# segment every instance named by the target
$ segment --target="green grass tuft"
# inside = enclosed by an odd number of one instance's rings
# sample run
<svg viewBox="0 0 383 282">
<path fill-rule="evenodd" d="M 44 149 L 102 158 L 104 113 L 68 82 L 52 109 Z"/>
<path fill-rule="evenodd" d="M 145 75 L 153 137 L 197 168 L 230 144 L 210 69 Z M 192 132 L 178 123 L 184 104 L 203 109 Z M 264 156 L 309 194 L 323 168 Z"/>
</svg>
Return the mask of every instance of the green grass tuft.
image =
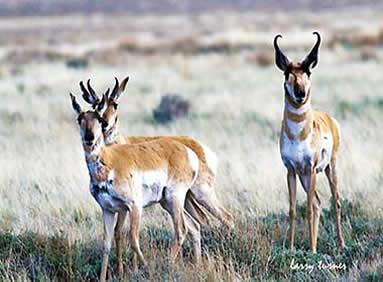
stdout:
<svg viewBox="0 0 383 282">
<path fill-rule="evenodd" d="M 149 264 L 146 268 L 142 268 L 136 273 L 131 272 L 132 253 L 125 251 L 123 255 L 125 263 L 125 274 L 132 280 L 205 280 L 215 277 L 230 280 L 235 278 L 265 280 L 305 281 L 310 280 L 325 281 L 350 277 L 352 268 L 361 268 L 365 265 L 376 265 L 359 272 L 360 279 L 368 281 L 380 281 L 382 277 L 383 231 L 382 219 L 368 217 L 363 213 L 360 204 L 342 200 L 342 222 L 346 248 L 340 252 L 336 247 L 336 232 L 334 215 L 332 208 L 323 210 L 319 232 L 318 253 L 314 254 L 309 251 L 309 246 L 306 217 L 306 204 L 299 205 L 297 211 L 296 250 L 287 249 L 289 218 L 284 214 L 271 214 L 263 217 L 247 218 L 237 218 L 235 229 L 230 231 L 220 227 L 213 227 L 202 231 L 203 263 L 200 267 L 191 264 L 192 250 L 190 242 L 185 242 L 183 252 L 183 261 L 172 265 L 168 260 L 168 251 L 172 237 L 172 231 L 162 227 L 146 227 L 141 233 L 141 245 Z M 96 280 L 100 271 L 102 252 L 102 241 L 81 242 L 77 241 L 72 242 L 62 233 L 47 237 L 29 232 L 15 235 L 10 232 L 0 232 L 0 277 L 4 280 Z M 111 274 L 115 277 L 115 268 L 116 258 L 113 250 L 110 258 Z M 77 211 L 74 215 L 74 221 L 87 217 Z M 292 265 L 302 265 L 303 269 L 290 269 Z M 333 269 L 320 269 L 321 265 L 332 266 Z M 314 266 L 310 272 L 309 265 Z"/>
</svg>

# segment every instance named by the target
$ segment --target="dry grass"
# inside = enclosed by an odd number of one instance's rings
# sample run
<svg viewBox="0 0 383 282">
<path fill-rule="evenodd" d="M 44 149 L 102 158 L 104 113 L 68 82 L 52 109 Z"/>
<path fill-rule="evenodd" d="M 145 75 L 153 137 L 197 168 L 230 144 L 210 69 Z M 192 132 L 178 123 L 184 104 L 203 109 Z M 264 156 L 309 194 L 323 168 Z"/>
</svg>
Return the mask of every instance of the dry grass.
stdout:
<svg viewBox="0 0 383 282">
<path fill-rule="evenodd" d="M 127 91 L 122 97 L 120 108 L 123 133 L 134 135 L 190 135 L 209 145 L 218 155 L 220 159 L 217 193 L 224 204 L 235 216 L 238 227 L 243 231 L 249 218 L 256 220 L 274 214 L 287 213 L 288 199 L 284 168 L 279 156 L 278 139 L 283 102 L 282 86 L 283 76 L 273 67 L 265 68 L 246 60 L 251 52 L 245 48 L 238 48 L 233 52 L 184 52 L 140 53 L 129 50 L 140 42 L 176 42 L 184 51 L 193 44 L 173 38 L 169 30 L 176 27 L 196 37 L 195 42 L 204 42 L 205 46 L 215 46 L 216 41 L 228 46 L 257 46 L 270 49 L 273 36 L 281 31 L 285 34 L 281 44 L 292 59 L 302 58 L 311 47 L 313 36 L 301 28 L 317 29 L 312 14 L 298 14 L 299 21 L 296 26 L 288 26 L 290 14 L 278 14 L 274 23 L 264 23 L 265 15 L 218 13 L 213 17 L 203 15 L 196 19 L 174 16 L 157 18 L 153 16 L 135 17 L 130 31 L 138 41 L 129 42 L 128 52 L 118 53 L 120 38 L 126 38 L 117 27 L 110 27 L 110 21 L 104 22 L 110 33 L 98 27 L 98 18 L 89 20 L 94 26 L 83 31 L 81 41 L 74 37 L 84 20 L 80 17 L 60 19 L 66 23 L 58 33 L 57 54 L 68 50 L 76 56 L 85 54 L 94 59 L 84 70 L 66 67 L 66 58 L 50 61 L 44 59 L 14 64 L 3 58 L 1 65 L 0 103 L 0 219 L 0 229 L 9 231 L 12 236 L 20 234 L 22 241 L 27 231 L 44 240 L 62 234 L 70 244 L 94 251 L 91 265 L 97 265 L 91 271 L 97 272 L 102 234 L 99 208 L 88 192 L 88 176 L 81 147 L 79 134 L 68 96 L 69 91 L 79 94 L 78 82 L 91 77 L 96 89 L 100 92 L 113 85 L 113 77 L 132 76 Z M 339 120 L 342 128 L 342 144 L 339 156 L 339 181 L 341 198 L 360 204 L 362 219 L 382 218 L 383 153 L 381 149 L 383 105 L 380 89 L 382 84 L 381 65 L 374 60 L 363 61 L 350 50 L 344 48 L 342 55 L 327 48 L 322 48 L 320 65 L 312 74 L 314 107 L 328 111 Z M 261 269 L 251 271 L 252 261 L 242 264 L 245 256 L 236 259 L 218 248 L 214 243 L 203 241 L 209 248 L 205 260 L 207 267 L 196 270 L 202 275 L 195 280 L 219 280 L 250 279 L 261 273 Z M 282 215 L 278 220 L 276 237 L 266 237 L 258 242 L 249 242 L 246 250 L 249 261 L 259 251 L 258 267 L 267 265 L 268 253 L 276 243 L 277 249 L 272 273 L 289 270 L 285 265 L 290 257 L 284 251 L 284 242 L 275 243 L 274 239 L 283 240 L 287 238 L 287 222 Z M 151 113 L 163 94 L 170 92 L 180 92 L 192 103 L 189 117 L 164 126 L 152 122 Z M 146 209 L 144 216 L 144 250 L 149 257 L 166 257 L 165 246 L 157 245 L 151 256 L 150 240 L 170 239 L 168 235 L 161 237 L 164 230 L 171 230 L 166 214 L 157 207 Z M 374 20 L 368 21 L 374 11 L 358 11 L 359 20 L 349 21 L 355 11 L 332 14 L 327 12 L 316 16 L 326 20 L 322 27 L 325 42 L 341 23 L 352 23 L 356 29 L 366 22 L 377 30 L 381 28 Z M 155 279 L 154 273 L 160 269 L 171 276 L 160 276 L 169 280 L 192 276 L 196 269 L 188 264 L 165 267 L 161 264 L 151 263 L 146 272 L 137 274 L 136 279 Z M 47 19 L 35 19 L 26 40 L 36 41 L 32 30 L 42 28 L 40 42 L 49 42 L 48 31 L 61 20 L 56 17 L 50 26 L 46 24 Z M 14 48 L 27 24 L 19 20 L 20 26 L 10 36 L 10 41 L 0 49 L 0 55 L 5 55 Z M 248 234 L 263 236 L 259 225 L 248 225 L 253 231 L 237 233 L 228 248 L 238 247 Z M 373 260 L 349 268 L 361 275 L 369 269 L 377 270 L 382 261 L 374 253 Z M 330 192 L 324 177 L 319 176 L 318 189 L 325 207 L 329 206 Z M 301 249 L 307 249 L 304 222 L 300 242 Z M 288 279 L 292 276 L 268 276 L 265 268 L 263 279 Z M 5 19 L 2 29 L 11 29 L 12 19 Z M 299 203 L 306 198 L 301 188 L 298 193 Z M 205 240 L 219 236 L 213 233 L 205 234 Z M 380 234 L 378 225 L 371 234 Z M 323 256 L 331 249 L 322 247 Z M 301 258 L 310 257 L 309 253 L 303 253 Z M 329 236 L 335 236 L 329 225 Z M 351 236 L 348 242 L 358 244 Z M 122 18 L 116 17 L 116 23 L 123 22 Z M 381 57 L 381 49 L 373 49 Z M 337 15 L 337 22 L 329 21 Z M 150 35 L 141 30 L 154 31 Z M 64 32 L 69 25 L 73 30 Z M 107 60 L 108 56 L 117 56 Z"/>
<path fill-rule="evenodd" d="M 270 50 L 262 50 L 256 51 L 255 55 L 253 54 L 252 54 L 247 57 L 247 61 L 250 63 L 254 63 L 257 64 L 262 67 L 266 67 L 270 66 L 274 64 L 275 56 L 274 51 L 269 49 Z"/>
</svg>

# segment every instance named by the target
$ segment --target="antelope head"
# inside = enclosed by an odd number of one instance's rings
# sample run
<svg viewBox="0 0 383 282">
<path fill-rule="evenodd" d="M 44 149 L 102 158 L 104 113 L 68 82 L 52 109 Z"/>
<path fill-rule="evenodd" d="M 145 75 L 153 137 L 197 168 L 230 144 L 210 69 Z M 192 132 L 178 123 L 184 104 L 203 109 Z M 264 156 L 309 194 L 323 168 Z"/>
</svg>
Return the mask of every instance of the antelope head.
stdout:
<svg viewBox="0 0 383 282">
<path fill-rule="evenodd" d="M 280 70 L 284 72 L 285 79 L 284 86 L 285 92 L 285 96 L 289 103 L 297 107 L 304 104 L 309 100 L 310 96 L 311 87 L 311 83 L 310 79 L 311 71 L 317 64 L 319 60 L 318 56 L 319 52 L 319 47 L 321 42 L 321 38 L 319 32 L 313 32 L 313 34 L 317 36 L 317 40 L 315 44 L 309 54 L 300 62 L 291 62 L 283 53 L 280 49 L 278 45 L 278 38 L 282 38 L 282 35 L 279 34 L 275 36 L 274 40 L 275 56 L 275 62 L 277 66 Z"/>
<path fill-rule="evenodd" d="M 116 130 L 118 121 L 118 115 L 117 110 L 118 106 L 118 102 L 121 96 L 124 91 L 128 81 L 130 77 L 126 77 L 120 84 L 117 78 L 115 78 L 115 85 L 111 93 L 109 95 L 110 89 L 108 89 L 104 95 L 103 99 L 100 99 L 96 93 L 91 86 L 89 79 L 87 83 L 87 87 L 86 89 L 82 82 L 80 84 L 81 89 L 83 93 L 83 97 L 85 101 L 89 103 L 95 110 L 104 99 L 105 107 L 102 116 L 102 130 L 105 136 L 106 137 L 111 134 Z M 104 107 L 104 105 L 101 106 Z"/>
<path fill-rule="evenodd" d="M 83 145 L 87 152 L 92 151 L 96 145 L 100 143 L 103 139 L 102 124 L 102 114 L 105 109 L 106 103 L 106 95 L 103 95 L 103 98 L 99 101 L 95 107 L 95 109 L 84 111 L 80 105 L 76 100 L 76 98 L 71 92 L 70 95 L 73 108 L 77 115 L 77 120 L 80 127 L 80 133 L 82 140 Z"/>
<path fill-rule="evenodd" d="M 104 128 L 103 126 L 104 133 L 106 133 L 112 129 L 117 127 L 118 119 L 118 115 L 117 111 L 118 105 L 118 100 L 120 99 L 121 95 L 124 91 L 126 86 L 129 79 L 129 77 L 127 77 L 119 84 L 118 78 L 115 78 L 115 85 L 110 95 L 106 95 L 107 106 L 104 112 L 103 116 Z M 109 92 L 108 90 L 107 93 Z"/>
</svg>

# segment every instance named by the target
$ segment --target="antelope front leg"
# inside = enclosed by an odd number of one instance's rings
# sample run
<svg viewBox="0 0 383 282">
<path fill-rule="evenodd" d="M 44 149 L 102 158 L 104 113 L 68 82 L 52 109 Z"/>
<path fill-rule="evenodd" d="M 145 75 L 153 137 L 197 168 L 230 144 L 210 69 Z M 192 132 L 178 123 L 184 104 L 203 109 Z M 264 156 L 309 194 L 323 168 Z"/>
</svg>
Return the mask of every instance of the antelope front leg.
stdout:
<svg viewBox="0 0 383 282">
<path fill-rule="evenodd" d="M 331 190 L 333 198 L 333 203 L 336 216 L 337 233 L 338 241 L 337 243 L 338 247 L 343 248 L 345 247 L 345 245 L 342 233 L 341 226 L 341 206 L 339 197 L 337 180 L 336 169 L 336 161 L 332 160 L 330 165 L 326 167 L 325 171 L 326 173 Z"/>
<path fill-rule="evenodd" d="M 313 223 L 313 204 L 315 195 L 316 173 L 314 168 L 310 172 L 302 175 L 300 175 L 300 179 L 303 186 L 307 194 L 307 217 L 309 230 L 310 242 L 310 248 L 313 253 L 316 253 L 316 236 Z M 318 224 L 319 222 L 319 215 L 317 219 Z M 316 215 L 317 213 L 317 208 L 316 210 Z"/>
<path fill-rule="evenodd" d="M 117 223 L 115 229 L 115 240 L 116 246 L 117 266 L 119 278 L 123 276 L 123 268 L 122 257 L 121 255 L 122 253 L 121 249 L 122 245 L 122 237 L 121 230 L 123 226 L 127 213 L 127 211 L 123 211 L 118 213 Z"/>
<path fill-rule="evenodd" d="M 133 206 L 131 211 L 130 214 L 130 227 L 129 234 L 131 246 L 134 252 L 133 257 L 133 268 L 136 272 L 138 268 L 137 263 L 137 255 L 140 262 L 141 263 L 145 266 L 147 265 L 146 260 L 145 260 L 140 248 L 139 243 L 139 234 L 140 224 L 142 209 L 136 206 Z"/>
<path fill-rule="evenodd" d="M 102 282 L 106 281 L 106 276 L 108 264 L 108 260 L 112 241 L 114 231 L 115 223 L 115 213 L 110 212 L 106 210 L 103 210 L 104 232 L 104 244 L 103 259 L 100 277 L 100 281 Z"/>
<path fill-rule="evenodd" d="M 289 242 L 289 248 L 292 249 L 294 248 L 295 225 L 296 209 L 296 174 L 294 170 L 290 169 L 289 168 L 287 175 L 287 180 L 289 192 L 289 197 L 290 209 L 289 213 L 290 219 Z"/>
</svg>

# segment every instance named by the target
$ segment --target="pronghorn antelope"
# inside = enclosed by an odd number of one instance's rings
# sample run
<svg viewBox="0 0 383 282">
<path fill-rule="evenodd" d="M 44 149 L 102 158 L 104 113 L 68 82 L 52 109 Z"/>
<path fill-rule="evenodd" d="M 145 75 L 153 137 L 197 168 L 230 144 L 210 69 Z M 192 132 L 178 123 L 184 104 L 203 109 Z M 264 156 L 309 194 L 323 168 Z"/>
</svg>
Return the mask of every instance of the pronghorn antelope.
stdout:
<svg viewBox="0 0 383 282">
<path fill-rule="evenodd" d="M 283 37 L 279 34 L 274 37 L 275 58 L 277 67 L 284 72 L 285 80 L 284 84 L 285 102 L 280 141 L 280 149 L 282 160 L 287 169 L 287 181 L 289 190 L 290 208 L 290 230 L 289 234 L 290 248 L 293 249 L 294 243 L 296 204 L 296 175 L 298 175 L 301 183 L 307 195 L 307 212 L 310 240 L 310 248 L 315 254 L 317 245 L 317 236 L 321 207 L 319 196 L 315 190 L 316 174 L 324 170 L 328 180 L 334 200 L 334 208 L 336 215 L 338 246 L 344 248 L 344 241 L 341 230 L 341 219 L 336 170 L 336 158 L 340 141 L 340 129 L 337 121 L 328 114 L 324 112 L 312 110 L 311 105 L 311 83 L 310 78 L 311 70 L 318 64 L 318 55 L 321 38 L 319 32 L 313 32 L 317 37 L 317 41 L 308 55 L 303 61 L 298 63 L 292 62 L 283 54 L 278 45 L 278 38 Z"/>
<path fill-rule="evenodd" d="M 175 239 L 170 253 L 171 259 L 175 260 L 181 248 L 187 232 L 191 234 L 196 261 L 201 257 L 199 224 L 184 209 L 184 203 L 187 192 L 194 183 L 197 177 L 199 168 L 199 159 L 191 149 L 176 141 L 162 139 L 135 145 L 126 144 L 109 146 L 105 145 L 102 129 L 102 115 L 106 105 L 106 94 L 94 110 L 84 111 L 77 102 L 75 96 L 70 94 L 73 108 L 78 115 L 77 119 L 80 127 L 80 132 L 87 165 L 90 177 L 90 191 L 93 196 L 103 211 L 104 230 L 104 251 L 100 279 L 105 282 L 109 255 L 113 234 L 116 241 L 118 275 L 123 275 L 123 268 L 121 258 L 121 228 L 128 212 L 130 213 L 130 243 L 142 264 L 146 263 L 139 246 L 139 230 L 140 220 L 143 208 L 158 202 L 172 216 L 175 232 Z"/>
<path fill-rule="evenodd" d="M 138 144 L 144 142 L 162 139 L 178 141 L 194 151 L 200 160 L 200 165 L 198 175 L 196 181 L 186 196 L 185 209 L 201 224 L 208 225 L 208 218 L 200 206 L 204 207 L 209 213 L 229 227 L 233 225 L 231 214 L 226 211 L 221 205 L 218 200 L 215 193 L 214 188 L 217 166 L 217 159 L 215 154 L 207 146 L 202 144 L 194 139 L 184 136 L 155 136 L 151 137 L 137 136 L 133 136 L 123 137 L 120 131 L 118 113 L 117 114 L 118 101 L 126 87 L 129 77 L 127 77 L 119 84 L 118 78 L 115 78 L 115 85 L 110 95 L 108 89 L 106 97 L 107 106 L 103 114 L 103 131 L 106 144 Z M 94 107 L 98 105 L 101 100 L 91 86 L 89 79 L 86 88 L 81 81 L 80 85 L 83 95 L 84 100 Z"/>
</svg>

